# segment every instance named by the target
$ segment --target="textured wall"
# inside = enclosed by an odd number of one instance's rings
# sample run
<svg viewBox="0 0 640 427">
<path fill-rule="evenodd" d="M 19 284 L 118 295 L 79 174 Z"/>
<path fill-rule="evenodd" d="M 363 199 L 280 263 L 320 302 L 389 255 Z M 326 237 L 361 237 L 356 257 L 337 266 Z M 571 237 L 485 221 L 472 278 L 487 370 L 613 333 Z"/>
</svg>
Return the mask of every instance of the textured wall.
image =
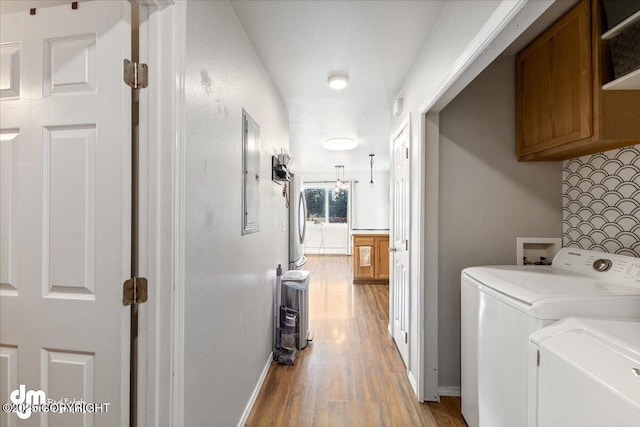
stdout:
<svg viewBox="0 0 640 427">
<path fill-rule="evenodd" d="M 575 247 L 625 255 L 640 257 L 640 146 L 636 145 L 568 160 L 563 163 L 563 246 Z"/>
<path fill-rule="evenodd" d="M 281 187 L 271 181 L 271 156 L 288 147 L 288 114 L 229 3 L 225 1 L 188 1 L 186 5 L 185 111 L 186 117 L 185 172 L 186 279 L 185 298 L 185 367 L 184 426 L 234 426 L 238 424 L 271 352 L 272 340 L 273 298 L 276 264 L 286 265 L 288 258 L 287 210 Z M 243 107 L 260 126 L 260 232 L 242 236 L 242 111 Z"/>
</svg>

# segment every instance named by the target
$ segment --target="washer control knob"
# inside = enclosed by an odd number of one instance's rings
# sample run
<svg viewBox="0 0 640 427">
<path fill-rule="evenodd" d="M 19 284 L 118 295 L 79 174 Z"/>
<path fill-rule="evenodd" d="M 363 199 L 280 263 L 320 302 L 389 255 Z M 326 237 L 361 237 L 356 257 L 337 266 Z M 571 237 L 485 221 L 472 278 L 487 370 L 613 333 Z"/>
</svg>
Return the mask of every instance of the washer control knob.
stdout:
<svg viewBox="0 0 640 427">
<path fill-rule="evenodd" d="M 605 272 L 609 270 L 612 266 L 612 264 L 611 260 L 607 259 L 597 259 L 592 265 L 594 269 L 595 270 L 599 272 Z"/>
</svg>

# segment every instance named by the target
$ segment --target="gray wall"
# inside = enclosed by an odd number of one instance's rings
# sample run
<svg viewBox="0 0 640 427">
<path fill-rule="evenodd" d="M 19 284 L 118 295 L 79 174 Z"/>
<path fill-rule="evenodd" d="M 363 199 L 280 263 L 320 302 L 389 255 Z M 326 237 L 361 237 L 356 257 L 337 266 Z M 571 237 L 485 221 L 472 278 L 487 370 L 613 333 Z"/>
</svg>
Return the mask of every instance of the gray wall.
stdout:
<svg viewBox="0 0 640 427">
<path fill-rule="evenodd" d="M 460 272 L 467 266 L 494 264 L 516 264 L 516 237 L 560 237 L 562 221 L 561 212 L 561 162 L 517 163 L 515 152 L 515 74 L 513 57 L 499 57 L 453 100 L 440 114 L 439 279 L 439 386 L 460 386 Z"/>
<path fill-rule="evenodd" d="M 281 188 L 270 180 L 271 155 L 288 146 L 288 122 L 287 113 L 228 2 L 212 1 L 187 2 L 185 93 L 186 115 L 186 240 L 185 339 L 185 426 L 232 426 L 239 422 L 271 352 L 273 299 L 276 264 L 287 262 L 287 233 L 280 228 L 289 221 Z M 260 232 L 241 236 L 242 108 L 246 110 L 261 127 Z"/>
</svg>

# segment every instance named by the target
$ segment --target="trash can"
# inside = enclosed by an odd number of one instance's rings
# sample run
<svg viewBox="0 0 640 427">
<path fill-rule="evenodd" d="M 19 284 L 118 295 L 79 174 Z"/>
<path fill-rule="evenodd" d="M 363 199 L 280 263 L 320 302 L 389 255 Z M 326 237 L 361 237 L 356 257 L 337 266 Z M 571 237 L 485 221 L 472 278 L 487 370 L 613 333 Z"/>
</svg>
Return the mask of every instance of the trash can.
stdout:
<svg viewBox="0 0 640 427">
<path fill-rule="evenodd" d="M 296 345 L 298 350 L 302 350 L 307 346 L 309 334 L 309 286 L 310 272 L 305 270 L 289 270 L 282 277 L 282 306 L 291 311 L 297 313 L 296 325 L 295 329 L 296 333 Z"/>
</svg>

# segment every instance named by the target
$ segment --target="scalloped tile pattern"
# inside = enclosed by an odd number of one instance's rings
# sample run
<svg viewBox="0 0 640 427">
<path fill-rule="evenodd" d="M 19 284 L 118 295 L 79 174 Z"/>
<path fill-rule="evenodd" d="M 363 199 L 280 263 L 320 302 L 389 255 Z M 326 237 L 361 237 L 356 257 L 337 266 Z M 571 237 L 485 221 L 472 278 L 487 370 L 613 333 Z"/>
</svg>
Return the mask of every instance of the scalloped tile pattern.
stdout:
<svg viewBox="0 0 640 427">
<path fill-rule="evenodd" d="M 567 160 L 563 162 L 563 246 L 587 249 L 630 256 L 640 257 L 640 145 L 637 145 Z"/>
</svg>

